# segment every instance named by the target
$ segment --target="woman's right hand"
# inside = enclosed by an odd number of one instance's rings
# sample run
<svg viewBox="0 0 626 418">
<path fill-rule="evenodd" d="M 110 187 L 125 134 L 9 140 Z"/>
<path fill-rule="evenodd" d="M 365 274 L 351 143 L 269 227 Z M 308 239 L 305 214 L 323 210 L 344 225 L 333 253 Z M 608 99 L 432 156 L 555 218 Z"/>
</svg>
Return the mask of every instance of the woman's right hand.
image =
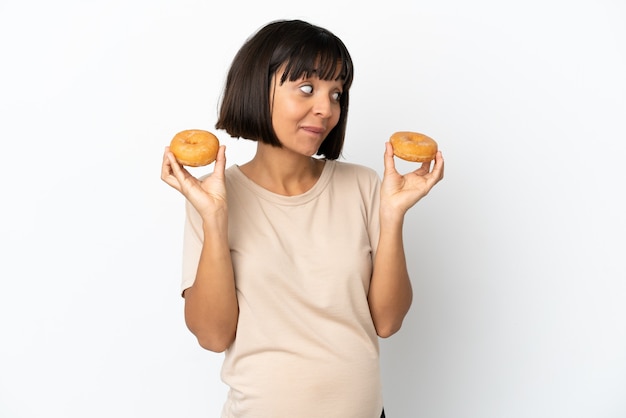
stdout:
<svg viewBox="0 0 626 418">
<path fill-rule="evenodd" d="M 213 173 L 201 181 L 189 173 L 189 171 L 179 164 L 172 152 L 166 146 L 163 157 L 161 179 L 166 183 L 184 195 L 186 199 L 190 202 L 202 217 L 208 216 L 209 217 L 216 212 L 226 210 L 226 196 L 225 179 L 224 174 L 226 161 L 225 154 L 225 146 L 221 145 L 218 150 Z"/>
<path fill-rule="evenodd" d="M 238 304 L 231 256 L 228 239 L 227 204 L 225 182 L 225 146 L 221 145 L 218 150 L 213 173 L 206 177 L 201 181 L 190 174 L 188 170 L 180 165 L 169 148 L 165 148 L 163 159 L 161 178 L 169 185 L 183 194 L 188 201 L 198 212 L 202 218 L 204 235 L 195 278 L 192 286 L 184 290 L 185 308 L 185 321 L 189 329 L 196 337 L 201 346 L 211 351 L 222 352 L 230 346 L 235 338 L 238 319 Z"/>
</svg>

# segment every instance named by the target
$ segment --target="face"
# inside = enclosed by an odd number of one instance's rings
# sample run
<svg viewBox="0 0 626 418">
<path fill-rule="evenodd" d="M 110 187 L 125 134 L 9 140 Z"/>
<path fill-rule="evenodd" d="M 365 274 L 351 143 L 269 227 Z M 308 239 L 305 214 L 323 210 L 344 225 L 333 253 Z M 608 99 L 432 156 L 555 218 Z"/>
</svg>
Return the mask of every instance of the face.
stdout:
<svg viewBox="0 0 626 418">
<path fill-rule="evenodd" d="M 311 156 L 315 154 L 330 131 L 337 125 L 340 115 L 340 97 L 342 93 L 343 85 L 342 80 L 321 80 L 315 76 L 294 81 L 287 80 L 281 86 L 280 77 L 283 71 L 278 71 L 273 80 L 271 88 L 272 94 L 271 100 L 272 122 L 274 130 L 284 149 L 289 150 L 302 155 Z"/>
</svg>

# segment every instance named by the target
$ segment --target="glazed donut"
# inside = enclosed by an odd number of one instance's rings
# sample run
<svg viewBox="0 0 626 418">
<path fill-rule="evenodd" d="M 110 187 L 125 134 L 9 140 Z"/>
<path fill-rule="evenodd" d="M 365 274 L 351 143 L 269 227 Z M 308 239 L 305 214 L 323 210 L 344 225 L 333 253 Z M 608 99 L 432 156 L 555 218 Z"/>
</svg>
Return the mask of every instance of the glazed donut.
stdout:
<svg viewBox="0 0 626 418">
<path fill-rule="evenodd" d="M 426 135 L 419 133 L 407 131 L 401 131 L 393 134 L 390 138 L 390 142 L 393 148 L 394 155 L 405 160 L 415 162 L 429 162 L 433 160 L 438 150 L 438 145 L 436 141 Z"/>
<path fill-rule="evenodd" d="M 219 141 L 217 137 L 208 131 L 192 129 L 190 130 L 184 130 L 176 134 L 173 138 L 170 144 L 170 150 L 174 155 L 179 163 L 186 166 L 197 167 L 208 165 L 213 162 L 216 158 L 219 146 Z"/>
</svg>

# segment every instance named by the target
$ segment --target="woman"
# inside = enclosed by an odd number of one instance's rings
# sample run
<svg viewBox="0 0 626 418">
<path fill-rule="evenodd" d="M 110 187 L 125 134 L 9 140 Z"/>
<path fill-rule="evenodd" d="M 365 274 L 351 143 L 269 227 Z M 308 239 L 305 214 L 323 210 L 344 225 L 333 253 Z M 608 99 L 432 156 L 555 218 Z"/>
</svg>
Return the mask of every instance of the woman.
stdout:
<svg viewBox="0 0 626 418">
<path fill-rule="evenodd" d="M 226 351 L 221 377 L 230 389 L 221 417 L 298 418 L 376 418 L 384 416 L 379 365 L 378 337 L 388 337 L 398 331 L 411 304 L 412 292 L 403 249 L 402 227 L 405 212 L 430 191 L 443 176 L 443 158 L 439 152 L 432 167 L 428 163 L 403 176 L 395 170 L 392 145 L 385 143 L 383 180 L 370 168 L 337 160 L 343 147 L 353 69 L 351 57 L 343 42 L 327 30 L 299 20 L 271 22 L 247 40 L 233 60 L 226 83 L 216 128 L 225 130 L 230 136 L 257 141 L 257 152 L 249 162 L 226 169 L 225 146 L 220 146 L 213 173 L 198 180 L 180 165 L 167 147 L 164 154 L 161 178 L 187 198 L 184 246 L 183 292 L 186 324 L 204 348 L 217 352 Z"/>
</svg>

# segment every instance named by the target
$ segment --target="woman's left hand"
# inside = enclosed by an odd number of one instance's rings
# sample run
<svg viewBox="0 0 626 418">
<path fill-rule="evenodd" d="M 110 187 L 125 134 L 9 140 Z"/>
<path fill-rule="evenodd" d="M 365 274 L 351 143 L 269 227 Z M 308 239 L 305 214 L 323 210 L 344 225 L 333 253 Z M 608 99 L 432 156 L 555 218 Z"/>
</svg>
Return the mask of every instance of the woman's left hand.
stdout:
<svg viewBox="0 0 626 418">
<path fill-rule="evenodd" d="M 396 169 L 392 145 L 387 141 L 384 158 L 384 174 L 381 189 L 381 208 L 388 210 L 392 210 L 398 214 L 403 215 L 423 197 L 427 195 L 432 188 L 443 178 L 444 172 L 444 162 L 441 151 L 438 151 L 431 169 L 431 162 L 422 163 L 419 168 L 402 176 Z"/>
</svg>

